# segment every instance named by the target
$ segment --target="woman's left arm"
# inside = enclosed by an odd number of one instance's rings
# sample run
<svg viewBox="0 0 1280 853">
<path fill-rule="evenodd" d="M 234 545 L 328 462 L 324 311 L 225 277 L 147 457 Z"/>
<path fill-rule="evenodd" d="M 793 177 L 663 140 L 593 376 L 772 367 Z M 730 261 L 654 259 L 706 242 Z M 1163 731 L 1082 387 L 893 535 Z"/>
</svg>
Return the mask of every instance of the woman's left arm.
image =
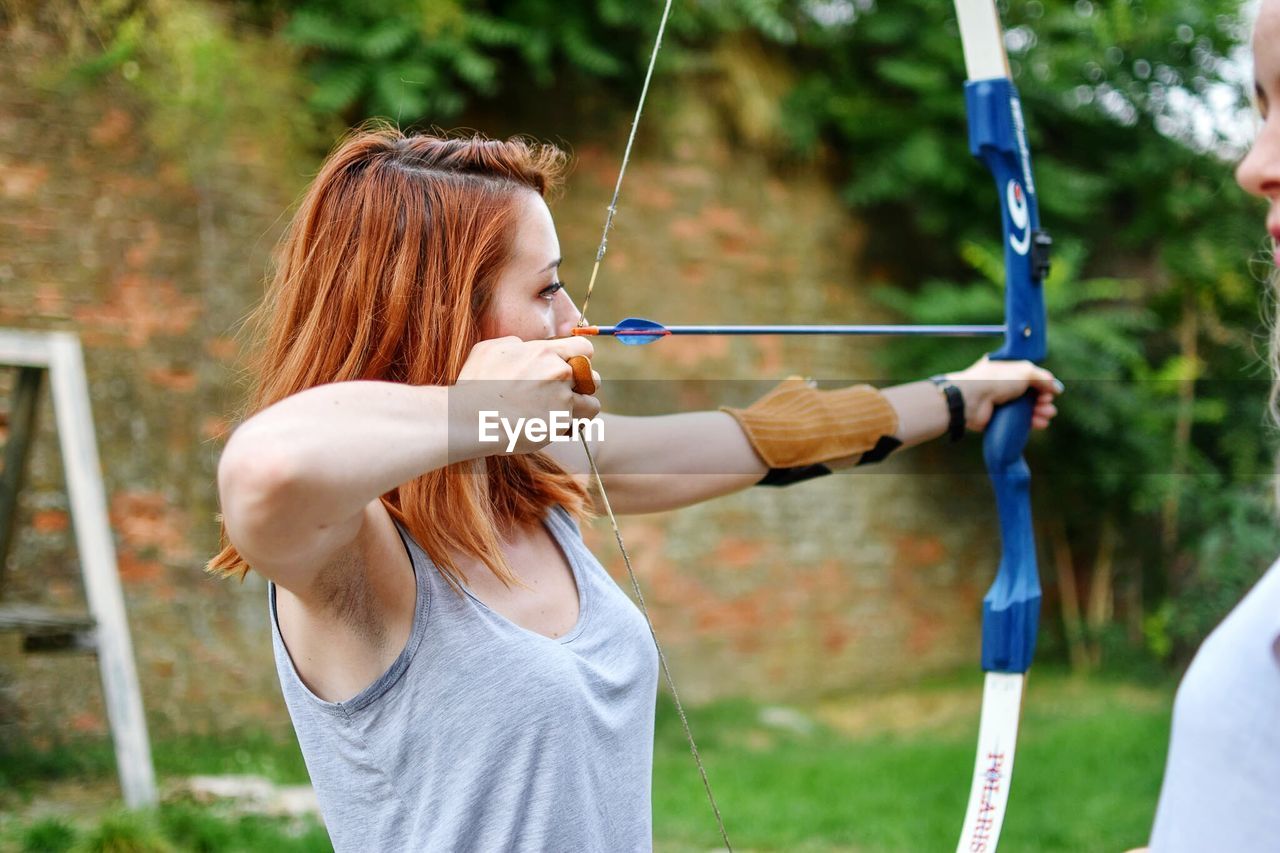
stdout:
<svg viewBox="0 0 1280 853">
<path fill-rule="evenodd" d="M 757 483 L 769 471 L 732 415 L 719 411 L 700 411 L 658 416 L 629 416 L 601 414 L 602 438 L 595 436 L 589 443 L 614 511 L 619 514 L 639 514 L 679 508 L 745 489 Z M 577 443 L 556 445 L 565 454 L 587 464 L 582 449 Z"/>
<path fill-rule="evenodd" d="M 770 471 L 735 418 L 718 410 L 658 416 L 638 417 L 601 415 L 603 430 L 589 441 L 615 513 L 628 514 L 655 512 L 682 507 L 745 489 L 758 483 Z M 1044 429 L 1056 412 L 1052 402 L 1061 387 L 1047 371 L 1025 362 L 991 362 L 984 359 L 965 371 L 950 376 L 965 398 L 967 428 L 977 431 L 984 429 L 994 405 L 1019 397 L 1033 386 L 1039 392 L 1032 425 Z M 891 437 L 907 448 L 946 434 L 950 417 L 945 395 L 933 382 L 925 381 L 884 388 L 880 392 L 896 413 L 897 427 Z M 589 475 L 581 447 L 576 443 L 552 445 L 548 449 L 572 470 Z M 823 462 L 833 470 L 856 464 L 863 455 L 857 454 Z"/>
<path fill-rule="evenodd" d="M 615 513 L 636 514 L 674 509 L 740 491 L 759 483 L 771 469 L 759 456 L 736 419 L 724 411 L 703 411 L 668 415 L 637 417 L 602 414 L 604 440 L 592 442 L 592 449 Z M 887 388 L 880 391 L 898 415 L 898 428 L 893 437 L 909 447 L 940 436 L 946 431 L 949 418 L 945 398 L 931 382 L 925 381 Z M 832 470 L 856 465 L 862 453 L 826 462 Z"/>
</svg>

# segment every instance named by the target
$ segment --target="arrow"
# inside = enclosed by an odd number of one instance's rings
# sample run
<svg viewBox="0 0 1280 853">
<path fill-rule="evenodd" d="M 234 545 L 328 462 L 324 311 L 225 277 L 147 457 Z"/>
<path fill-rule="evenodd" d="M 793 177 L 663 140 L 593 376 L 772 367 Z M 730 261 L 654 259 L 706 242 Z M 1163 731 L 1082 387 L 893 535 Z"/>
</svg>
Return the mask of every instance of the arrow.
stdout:
<svg viewBox="0 0 1280 853">
<path fill-rule="evenodd" d="M 578 326 L 571 331 L 574 336 L 612 336 L 625 345 L 647 345 L 668 336 L 679 335 L 735 335 L 739 336 L 772 335 L 905 336 L 911 335 L 964 337 L 1005 336 L 1008 329 L 1003 325 L 737 325 L 694 325 L 668 326 L 643 318 L 627 318 L 612 326 Z"/>
</svg>

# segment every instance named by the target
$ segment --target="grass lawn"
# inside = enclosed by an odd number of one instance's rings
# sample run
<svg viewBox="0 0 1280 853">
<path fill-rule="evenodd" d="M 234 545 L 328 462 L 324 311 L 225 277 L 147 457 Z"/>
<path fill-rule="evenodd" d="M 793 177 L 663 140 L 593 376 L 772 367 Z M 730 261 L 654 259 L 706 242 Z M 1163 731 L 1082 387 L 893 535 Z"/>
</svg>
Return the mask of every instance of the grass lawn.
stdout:
<svg viewBox="0 0 1280 853">
<path fill-rule="evenodd" d="M 804 709 L 795 718 L 757 705 L 726 703 L 694 712 L 690 718 L 732 843 L 739 850 L 835 851 L 925 851 L 954 849 L 962 822 L 974 757 L 981 692 L 981 674 L 930 684 L 899 692 L 832 700 Z M 1041 669 L 1032 673 L 1027 687 L 1008 812 L 1000 849 L 1018 851 L 1119 851 L 1144 844 L 1151 825 L 1167 748 L 1172 689 L 1100 680 L 1080 681 Z M 658 849 L 675 852 L 712 849 L 719 841 L 714 821 L 675 714 L 660 715 L 655 757 L 654 810 Z M 817 724 L 808 732 L 802 723 L 807 717 Z M 781 716 L 781 724 L 763 721 Z"/>
<path fill-rule="evenodd" d="M 976 674 L 888 693 L 865 694 L 784 707 L 742 701 L 722 702 L 692 711 L 691 720 L 734 848 L 742 851 L 924 851 L 954 849 L 964 809 L 976 735 L 982 676 Z M 1082 682 L 1040 667 L 1029 679 L 1002 850 L 1120 851 L 1144 842 L 1151 822 L 1165 757 L 1172 689 L 1094 679 Z M 20 750 L 0 754 L 0 851 L 49 850 L 213 851 L 226 850 L 316 851 L 329 849 L 323 830 L 315 821 L 238 815 L 221 805 L 203 805 L 172 792 L 157 811 L 133 816 L 120 812 L 109 743 L 68 744 L 43 753 Z M 664 700 L 658 711 L 653 798 L 656 849 L 668 853 L 716 850 L 720 839 L 675 712 Z M 231 741 L 187 738 L 153 744 L 162 791 L 176 792 L 183 777 L 195 774 L 253 773 L 288 785 L 307 781 L 296 743 L 258 734 Z"/>
</svg>

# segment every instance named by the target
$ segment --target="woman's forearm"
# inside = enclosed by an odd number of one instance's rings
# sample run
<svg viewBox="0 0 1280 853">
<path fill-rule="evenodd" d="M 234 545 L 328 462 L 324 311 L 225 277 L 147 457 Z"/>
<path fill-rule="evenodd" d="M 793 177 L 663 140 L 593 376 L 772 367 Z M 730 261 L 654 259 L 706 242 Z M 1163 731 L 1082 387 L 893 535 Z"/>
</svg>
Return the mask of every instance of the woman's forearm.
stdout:
<svg viewBox="0 0 1280 853">
<path fill-rule="evenodd" d="M 946 433 L 949 422 L 949 413 L 944 395 L 932 381 L 920 381 L 880 389 L 883 395 L 893 407 L 898 417 L 898 429 L 893 437 L 901 441 L 903 447 L 914 446 L 939 437 Z"/>
<path fill-rule="evenodd" d="M 399 485 L 452 462 L 482 455 L 474 428 L 450 427 L 450 388 L 371 381 L 354 381 L 323 385 L 295 394 L 257 413 L 238 428 L 228 442 L 219 465 L 219 483 L 224 495 L 234 487 L 260 495 L 267 493 L 284 496 L 285 500 L 272 502 L 276 510 L 318 526 L 339 522 L 357 514 L 366 504 Z M 454 416 L 461 415 L 456 398 Z"/>
<path fill-rule="evenodd" d="M 647 513 L 674 509 L 740 491 L 756 483 L 768 471 L 731 415 L 717 411 L 701 411 L 645 417 L 604 415 L 604 440 L 590 442 L 615 511 L 624 514 Z M 552 453 L 581 458 L 581 449 L 563 444 Z"/>
<path fill-rule="evenodd" d="M 677 508 L 743 490 L 759 482 L 769 470 L 736 420 L 724 412 L 703 411 L 661 416 L 639 417 L 605 416 L 606 441 L 592 443 L 616 511 L 625 513 L 643 513 Z M 922 381 L 881 389 L 897 416 L 898 426 L 894 435 L 906 448 L 944 435 L 950 420 L 944 396 L 932 382 Z M 842 468 L 857 463 L 860 455 L 826 461 L 831 468 Z"/>
</svg>

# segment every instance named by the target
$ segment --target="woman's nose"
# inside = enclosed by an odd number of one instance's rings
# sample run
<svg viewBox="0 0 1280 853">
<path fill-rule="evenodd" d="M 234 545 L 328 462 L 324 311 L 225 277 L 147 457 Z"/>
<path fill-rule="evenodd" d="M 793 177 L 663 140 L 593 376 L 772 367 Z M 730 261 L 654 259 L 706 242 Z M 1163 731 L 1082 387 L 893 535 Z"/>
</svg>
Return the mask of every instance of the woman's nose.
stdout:
<svg viewBox="0 0 1280 853">
<path fill-rule="evenodd" d="M 555 294 L 554 309 L 554 318 L 557 336 L 566 336 L 571 333 L 571 329 L 580 322 L 582 315 L 566 289 L 562 288 Z"/>
<path fill-rule="evenodd" d="M 1280 197 L 1280 120 L 1273 117 L 1263 124 L 1251 149 L 1238 166 L 1235 174 L 1237 182 L 1245 191 L 1257 196 L 1269 198 Z"/>
</svg>

